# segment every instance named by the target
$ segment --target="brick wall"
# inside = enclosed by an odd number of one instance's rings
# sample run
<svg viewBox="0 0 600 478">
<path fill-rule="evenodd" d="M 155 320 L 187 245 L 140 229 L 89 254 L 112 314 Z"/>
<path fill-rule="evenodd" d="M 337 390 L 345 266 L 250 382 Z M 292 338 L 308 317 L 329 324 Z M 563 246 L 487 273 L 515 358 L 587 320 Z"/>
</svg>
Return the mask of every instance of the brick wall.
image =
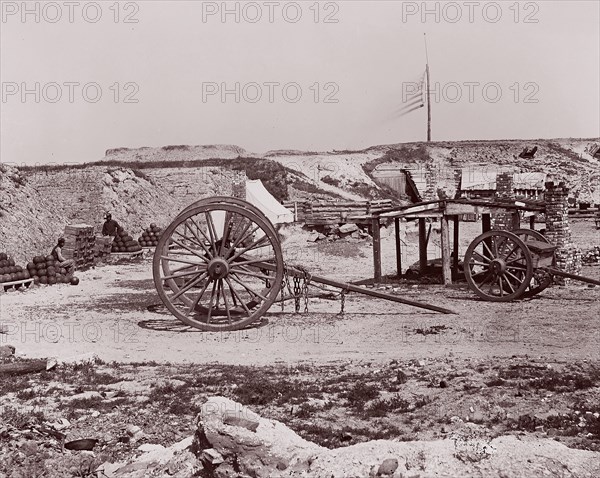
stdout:
<svg viewBox="0 0 600 478">
<path fill-rule="evenodd" d="M 497 173 L 496 184 L 496 191 L 493 198 L 500 200 L 514 199 L 513 176 L 512 172 Z M 491 225 L 492 229 L 501 230 L 509 230 L 518 229 L 519 225 L 519 218 L 518 213 L 507 211 L 507 212 L 492 214 L 491 221 Z"/>
<path fill-rule="evenodd" d="M 546 230 L 545 235 L 549 242 L 558 246 L 555 255 L 557 268 L 566 272 L 574 274 L 580 274 L 582 263 L 581 256 L 581 250 L 574 245 L 569 223 L 568 210 L 568 197 L 569 189 L 562 183 L 547 182 L 545 194 L 546 214 Z M 556 277 L 555 282 L 562 284 L 569 282 L 569 279 L 560 278 Z"/>
</svg>

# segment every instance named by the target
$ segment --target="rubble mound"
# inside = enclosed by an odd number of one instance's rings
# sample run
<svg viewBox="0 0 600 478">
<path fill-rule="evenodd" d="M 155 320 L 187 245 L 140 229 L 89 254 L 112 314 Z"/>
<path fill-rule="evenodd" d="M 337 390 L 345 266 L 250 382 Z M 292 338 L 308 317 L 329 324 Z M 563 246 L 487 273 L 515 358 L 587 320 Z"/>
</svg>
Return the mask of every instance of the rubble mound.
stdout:
<svg viewBox="0 0 600 478">
<path fill-rule="evenodd" d="M 600 471 L 600 453 L 573 449 L 550 439 L 526 438 L 511 435 L 492 438 L 482 426 L 461 422 L 451 437 L 443 440 L 406 442 L 385 440 L 376 440 L 330 450 L 305 440 L 280 422 L 263 418 L 244 406 L 224 397 L 212 397 L 205 402 L 197 419 L 197 430 L 194 437 L 190 437 L 168 448 L 149 444 L 142 445 L 144 454 L 130 463 L 103 464 L 99 470 L 104 470 L 105 476 L 132 478 L 156 476 L 173 476 L 181 478 L 200 476 L 219 478 L 231 477 L 248 478 L 294 477 L 317 478 L 364 478 L 368 477 L 423 478 L 438 476 L 498 476 L 504 478 L 558 476 L 583 478 L 597 476 Z"/>
</svg>

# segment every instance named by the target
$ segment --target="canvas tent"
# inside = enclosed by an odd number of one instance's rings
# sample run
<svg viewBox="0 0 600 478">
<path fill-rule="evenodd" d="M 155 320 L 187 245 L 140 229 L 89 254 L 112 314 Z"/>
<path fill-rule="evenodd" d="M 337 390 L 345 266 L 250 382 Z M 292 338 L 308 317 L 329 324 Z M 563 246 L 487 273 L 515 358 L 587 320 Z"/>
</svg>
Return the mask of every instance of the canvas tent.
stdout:
<svg viewBox="0 0 600 478">
<path fill-rule="evenodd" d="M 246 200 L 250 203 L 259 208 L 270 220 L 274 224 L 289 223 L 294 221 L 294 213 L 281 204 L 269 193 L 260 180 L 246 180 Z"/>
</svg>

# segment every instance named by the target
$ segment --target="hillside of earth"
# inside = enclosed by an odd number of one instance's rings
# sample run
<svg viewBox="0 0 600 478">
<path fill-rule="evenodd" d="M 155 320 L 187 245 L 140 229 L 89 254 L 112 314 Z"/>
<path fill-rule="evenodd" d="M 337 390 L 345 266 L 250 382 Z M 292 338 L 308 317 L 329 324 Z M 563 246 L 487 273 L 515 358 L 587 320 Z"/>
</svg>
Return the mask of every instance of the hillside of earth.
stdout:
<svg viewBox="0 0 600 478">
<path fill-rule="evenodd" d="M 17 167 L 8 162 L 0 164 L 0 239 L 6 252 L 21 262 L 50 249 L 67 224 L 84 223 L 100 228 L 105 213 L 110 212 L 134 238 L 153 221 L 163 228 L 187 205 L 204 197 L 231 194 L 236 171 L 244 172 L 249 179 L 261 179 L 269 191 L 279 200 L 347 199 L 354 200 L 390 198 L 397 202 L 404 200 L 376 179 L 372 173 L 382 164 L 409 171 L 417 184 L 427 176 L 432 177 L 438 194 L 454 197 L 460 185 L 461 172 L 481 167 L 488 171 L 546 172 L 551 180 L 564 181 L 569 185 L 573 198 L 600 204 L 600 161 L 589 154 L 590 145 L 600 141 L 593 139 L 557 139 L 410 143 L 375 146 L 359 151 L 307 152 L 283 150 L 254 154 L 234 145 L 176 146 L 108 149 L 103 160 L 94 163 Z M 525 159 L 518 157 L 524 148 L 538 147 L 535 158 Z M 436 199 L 422 194 L 422 199 Z"/>
</svg>

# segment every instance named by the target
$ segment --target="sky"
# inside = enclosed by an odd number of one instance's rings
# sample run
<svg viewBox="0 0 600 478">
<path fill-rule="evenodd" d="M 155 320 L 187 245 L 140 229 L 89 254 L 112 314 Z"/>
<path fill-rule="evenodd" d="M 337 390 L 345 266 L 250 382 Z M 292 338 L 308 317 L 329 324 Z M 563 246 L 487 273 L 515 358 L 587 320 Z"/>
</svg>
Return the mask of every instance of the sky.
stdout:
<svg viewBox="0 0 600 478">
<path fill-rule="evenodd" d="M 277 149 L 320 151 L 362 149 L 373 145 L 426 140 L 426 106 L 401 116 L 402 109 L 421 80 L 426 64 L 424 33 L 428 44 L 433 141 L 453 140 L 600 137 L 600 1 L 487 2 L 319 1 L 210 2 L 194 1 L 86 1 L 26 2 L 1 0 L 0 75 L 2 90 L 0 118 L 0 161 L 17 165 L 98 161 L 109 148 L 191 144 L 235 144 L 255 154 Z"/>
</svg>

